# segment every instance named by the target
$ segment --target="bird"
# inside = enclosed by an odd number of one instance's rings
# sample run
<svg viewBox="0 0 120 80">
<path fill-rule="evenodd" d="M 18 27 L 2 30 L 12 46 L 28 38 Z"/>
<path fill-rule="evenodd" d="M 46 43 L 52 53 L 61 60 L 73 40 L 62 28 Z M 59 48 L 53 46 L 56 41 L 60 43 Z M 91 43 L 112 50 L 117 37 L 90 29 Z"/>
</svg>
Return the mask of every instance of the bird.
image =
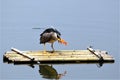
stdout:
<svg viewBox="0 0 120 80">
<path fill-rule="evenodd" d="M 62 44 L 67 45 L 67 42 L 60 37 L 61 35 L 61 34 L 57 29 L 53 28 L 48 28 L 44 30 L 40 35 L 40 44 L 44 44 L 44 48 L 44 53 L 46 53 L 46 45 L 45 44 L 47 43 L 51 43 L 52 52 L 56 51 L 55 50 L 53 45 L 55 41 L 57 41 Z"/>
</svg>

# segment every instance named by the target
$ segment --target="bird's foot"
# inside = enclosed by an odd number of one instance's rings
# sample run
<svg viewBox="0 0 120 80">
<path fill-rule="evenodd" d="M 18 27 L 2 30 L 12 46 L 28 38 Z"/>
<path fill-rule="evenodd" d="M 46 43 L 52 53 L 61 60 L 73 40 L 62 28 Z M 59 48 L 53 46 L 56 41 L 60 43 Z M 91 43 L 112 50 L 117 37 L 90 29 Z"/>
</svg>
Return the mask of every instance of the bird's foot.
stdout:
<svg viewBox="0 0 120 80">
<path fill-rule="evenodd" d="M 48 52 L 44 51 L 42 52 L 45 54 Z"/>
</svg>

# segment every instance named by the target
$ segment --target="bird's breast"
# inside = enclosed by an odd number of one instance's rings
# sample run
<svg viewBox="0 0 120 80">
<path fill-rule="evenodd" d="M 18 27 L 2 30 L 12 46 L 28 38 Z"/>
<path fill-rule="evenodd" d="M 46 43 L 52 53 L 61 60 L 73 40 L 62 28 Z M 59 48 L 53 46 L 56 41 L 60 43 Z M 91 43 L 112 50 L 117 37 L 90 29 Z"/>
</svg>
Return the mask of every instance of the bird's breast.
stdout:
<svg viewBox="0 0 120 80">
<path fill-rule="evenodd" d="M 56 33 L 52 33 L 51 40 L 50 38 L 49 43 L 52 43 L 58 40 L 57 38 L 57 34 Z"/>
<path fill-rule="evenodd" d="M 52 39 L 48 42 L 51 43 L 53 43 L 58 40 Z"/>
</svg>

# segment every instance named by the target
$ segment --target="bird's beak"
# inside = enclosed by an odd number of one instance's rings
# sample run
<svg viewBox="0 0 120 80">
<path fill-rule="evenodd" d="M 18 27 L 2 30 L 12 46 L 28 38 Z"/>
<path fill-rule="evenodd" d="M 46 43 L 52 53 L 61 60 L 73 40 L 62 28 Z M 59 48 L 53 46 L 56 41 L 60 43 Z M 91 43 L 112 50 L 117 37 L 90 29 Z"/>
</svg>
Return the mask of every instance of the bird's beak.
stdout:
<svg viewBox="0 0 120 80">
<path fill-rule="evenodd" d="M 60 38 L 58 38 L 58 42 L 62 44 L 67 45 L 67 42 L 64 40 Z"/>
</svg>

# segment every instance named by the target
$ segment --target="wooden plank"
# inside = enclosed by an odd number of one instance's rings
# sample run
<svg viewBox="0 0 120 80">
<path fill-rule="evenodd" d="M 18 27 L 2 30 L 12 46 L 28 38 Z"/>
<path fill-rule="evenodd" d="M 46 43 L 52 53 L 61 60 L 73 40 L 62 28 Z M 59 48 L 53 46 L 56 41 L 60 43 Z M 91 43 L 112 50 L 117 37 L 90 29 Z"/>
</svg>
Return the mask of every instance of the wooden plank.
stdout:
<svg viewBox="0 0 120 80">
<path fill-rule="evenodd" d="M 98 60 L 103 60 L 103 57 L 100 55 L 102 54 L 100 54 L 93 49 L 91 48 L 86 48 L 97 57 L 100 59 Z"/>
<path fill-rule="evenodd" d="M 68 62 L 98 62 L 101 60 L 97 57 L 99 56 L 97 56 L 90 51 L 88 50 L 62 50 L 56 51 L 53 53 L 52 53 L 49 51 L 48 50 L 46 54 L 43 53 L 43 51 L 21 51 L 17 49 L 18 50 L 7 51 L 5 55 L 4 53 L 4 59 L 5 59 L 11 62 L 16 63 L 31 63 L 36 62 L 34 63 L 43 62 L 57 62 L 55 63 L 59 62 L 63 62 L 61 63 Z M 113 57 L 107 54 L 103 53 L 98 53 L 103 57 L 103 61 L 110 62 L 114 62 L 114 61 Z"/>
<path fill-rule="evenodd" d="M 38 57 L 45 57 L 43 56 L 52 57 L 88 57 L 86 56 L 93 57 L 97 57 L 95 55 L 90 53 L 91 54 L 87 53 L 89 54 L 80 54 L 82 53 L 78 54 L 71 54 L 71 55 L 68 53 L 67 52 L 63 54 L 53 53 L 41 54 L 43 53 L 38 53 L 30 52 L 32 53 L 28 52 L 26 54 L 35 58 Z M 8 53 L 7 51 L 6 58 L 7 56 L 10 57 L 21 57 L 21 55 L 14 53 L 16 52 L 12 52 Z M 110 58 L 108 57 L 112 58 L 114 58 L 109 55 L 105 54 L 102 55 L 102 54 L 101 55 L 105 57 L 103 58 L 108 58 L 106 57 Z M 89 52 L 89 51 L 88 50 L 88 52 Z"/>
<path fill-rule="evenodd" d="M 21 55 L 31 60 L 34 60 L 34 58 L 30 56 L 25 53 L 24 53 L 21 51 L 15 48 L 11 48 L 12 51 L 16 52 Z"/>
</svg>

